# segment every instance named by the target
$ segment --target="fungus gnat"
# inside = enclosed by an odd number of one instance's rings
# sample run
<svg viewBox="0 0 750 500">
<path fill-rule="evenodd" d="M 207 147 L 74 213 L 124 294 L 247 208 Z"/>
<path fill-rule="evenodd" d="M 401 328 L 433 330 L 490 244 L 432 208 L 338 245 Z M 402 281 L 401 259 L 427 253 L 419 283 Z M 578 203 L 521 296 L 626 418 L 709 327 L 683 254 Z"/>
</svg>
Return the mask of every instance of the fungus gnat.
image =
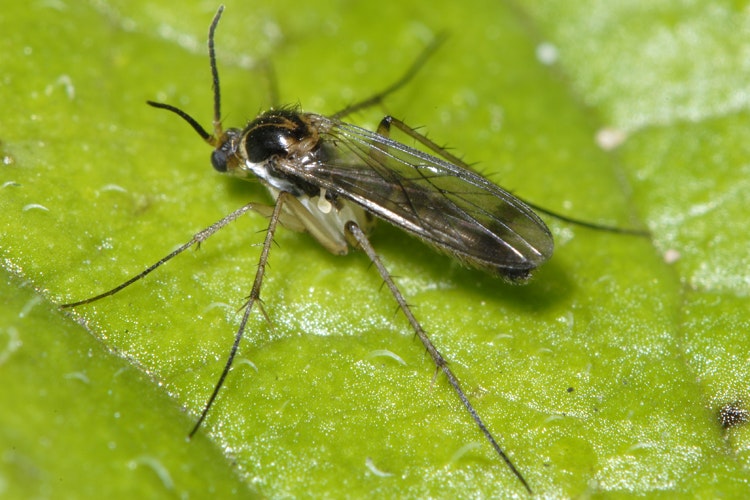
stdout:
<svg viewBox="0 0 750 500">
<path fill-rule="evenodd" d="M 344 256 L 352 246 L 366 253 L 439 371 L 443 373 L 476 425 L 496 452 L 529 493 L 532 489 L 504 451 L 473 406 L 444 357 L 433 344 L 366 236 L 376 219 L 386 220 L 468 265 L 518 283 L 553 255 L 553 238 L 547 226 L 531 208 L 550 213 L 519 199 L 481 176 L 456 157 L 392 116 L 383 117 L 375 133 L 341 121 L 347 114 L 377 104 L 407 83 L 439 44 L 439 40 L 430 44 L 399 80 L 381 92 L 328 117 L 289 108 L 273 109 L 261 114 L 242 129 L 222 127 L 219 80 L 213 38 L 224 7 L 217 10 L 209 29 L 208 46 L 214 93 L 213 135 L 205 130 L 193 117 L 172 105 L 148 101 L 151 106 L 171 111 L 185 120 L 214 149 L 210 161 L 215 170 L 242 178 L 257 178 L 267 187 L 276 203 L 271 206 L 250 202 L 195 235 L 192 239 L 130 279 L 102 294 L 61 306 L 69 309 L 112 295 L 139 280 L 190 247 L 200 243 L 247 212 L 256 211 L 269 219 L 253 285 L 224 368 L 189 436 L 195 435 L 218 395 L 233 362 L 254 304 L 261 308 L 261 289 L 274 234 L 279 224 L 295 231 L 307 232 L 328 251 Z M 395 127 L 441 157 L 433 156 L 388 138 L 391 127 Z M 622 231 L 554 215 L 568 221 L 600 229 Z"/>
</svg>

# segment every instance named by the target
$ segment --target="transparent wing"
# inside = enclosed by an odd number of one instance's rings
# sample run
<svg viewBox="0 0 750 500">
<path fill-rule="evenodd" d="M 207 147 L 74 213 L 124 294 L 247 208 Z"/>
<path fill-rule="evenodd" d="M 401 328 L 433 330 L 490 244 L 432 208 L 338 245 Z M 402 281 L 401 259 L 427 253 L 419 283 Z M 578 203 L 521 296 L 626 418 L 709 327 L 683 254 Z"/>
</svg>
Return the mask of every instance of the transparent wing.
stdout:
<svg viewBox="0 0 750 500">
<path fill-rule="evenodd" d="M 476 173 L 359 127 L 318 115 L 309 115 L 309 119 L 318 125 L 323 150 L 316 161 L 290 173 L 355 203 L 377 216 L 408 231 L 473 266 L 489 270 L 510 278 L 522 278 L 549 258 L 553 250 L 552 236 L 544 223 L 525 203 Z"/>
</svg>

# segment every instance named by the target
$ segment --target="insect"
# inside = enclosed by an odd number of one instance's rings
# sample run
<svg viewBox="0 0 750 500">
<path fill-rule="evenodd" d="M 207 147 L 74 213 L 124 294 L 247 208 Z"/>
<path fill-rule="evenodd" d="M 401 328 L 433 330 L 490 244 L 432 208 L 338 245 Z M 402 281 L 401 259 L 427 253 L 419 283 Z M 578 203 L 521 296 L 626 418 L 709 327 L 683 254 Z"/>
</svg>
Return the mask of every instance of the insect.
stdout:
<svg viewBox="0 0 750 500">
<path fill-rule="evenodd" d="M 214 93 L 213 133 L 207 132 L 193 117 L 172 105 L 148 101 L 151 106 L 171 111 L 186 121 L 214 149 L 210 162 L 215 170 L 245 179 L 259 179 L 268 189 L 275 202 L 272 206 L 250 202 L 194 235 L 192 239 L 124 283 L 98 295 L 61 306 L 68 309 L 109 297 L 139 280 L 195 244 L 200 244 L 220 229 L 252 210 L 269 218 L 253 285 L 225 365 L 211 394 L 189 435 L 195 435 L 216 399 L 232 365 L 252 311 L 256 304 L 267 317 L 260 298 L 269 253 L 278 225 L 309 234 L 331 253 L 345 255 L 351 247 L 361 250 L 369 257 L 420 341 L 490 445 L 528 492 L 532 491 L 525 478 L 514 465 L 473 406 L 447 362 L 429 338 L 367 237 L 376 219 L 382 219 L 410 233 L 468 265 L 516 282 L 525 280 L 533 270 L 549 259 L 553 251 L 552 233 L 529 205 L 468 168 L 463 162 L 390 115 L 382 119 L 376 133 L 344 122 L 340 119 L 353 112 L 376 104 L 408 82 L 438 44 L 430 45 L 399 80 L 380 93 L 327 117 L 290 108 L 273 109 L 258 116 L 242 129 L 222 127 L 220 87 L 214 45 L 215 32 L 224 8 L 220 6 L 209 27 L 208 46 Z M 433 156 L 388 138 L 393 126 L 444 158 Z M 561 219 L 607 230 L 612 229 L 563 217 Z"/>
</svg>

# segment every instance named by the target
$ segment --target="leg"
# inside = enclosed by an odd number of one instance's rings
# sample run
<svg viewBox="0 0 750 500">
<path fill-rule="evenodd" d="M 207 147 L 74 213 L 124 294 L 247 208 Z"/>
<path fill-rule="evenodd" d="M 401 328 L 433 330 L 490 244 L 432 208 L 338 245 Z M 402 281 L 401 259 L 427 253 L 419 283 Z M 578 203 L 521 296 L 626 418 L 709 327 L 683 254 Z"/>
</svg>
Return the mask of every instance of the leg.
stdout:
<svg viewBox="0 0 750 500">
<path fill-rule="evenodd" d="M 70 308 L 85 304 L 91 303 L 101 299 L 115 294 L 130 285 L 145 277 L 155 270 L 195 244 L 199 245 L 219 230 L 251 210 L 255 210 L 264 215 L 269 212 L 270 207 L 253 203 L 250 203 L 229 214 L 205 229 L 194 235 L 192 239 L 130 279 L 111 289 L 98 295 L 82 300 L 70 303 L 62 304 L 60 308 Z"/>
<path fill-rule="evenodd" d="M 265 58 L 260 64 L 262 70 L 264 70 L 266 74 L 268 89 L 268 96 L 271 107 L 271 109 L 278 109 L 281 105 L 279 97 L 279 89 L 277 76 L 272 62 Z"/>
<path fill-rule="evenodd" d="M 264 315 L 268 318 L 260 302 L 260 293 L 266 266 L 275 231 L 280 221 L 282 208 L 286 202 L 294 198 L 288 193 L 282 192 L 278 197 L 271 216 L 261 252 L 253 285 L 239 326 L 228 358 L 217 383 L 199 418 L 190 432 L 189 437 L 193 436 L 197 431 L 206 417 L 221 388 L 232 365 L 245 330 L 253 306 L 257 301 Z"/>
<path fill-rule="evenodd" d="M 423 145 L 435 154 L 452 164 L 468 170 L 474 171 L 470 166 L 454 155 L 448 152 L 445 148 L 438 145 L 424 135 L 420 133 L 400 120 L 388 115 L 383 118 L 379 124 L 376 133 L 385 137 L 390 138 L 390 131 L 392 125 L 410 137 Z M 385 164 L 384 152 L 380 149 L 375 147 L 371 147 L 370 156 L 378 163 Z"/>
<path fill-rule="evenodd" d="M 447 149 L 438 145 L 426 136 L 418 132 L 413 128 L 407 125 L 402 121 L 391 116 L 386 116 L 381 121 L 377 129 L 377 133 L 386 137 L 390 137 L 390 129 L 391 124 L 410 137 L 423 145 L 438 156 L 455 165 L 471 171 L 475 171 L 472 167 L 459 158 L 447 151 Z"/>
<path fill-rule="evenodd" d="M 332 115 L 331 118 L 340 119 L 357 111 L 379 104 L 389 95 L 400 89 L 410 81 L 442 43 L 446 38 L 445 34 L 439 34 L 422 52 L 403 75 L 395 82 L 382 91 L 368 98 L 348 106 L 342 110 Z"/>
<path fill-rule="evenodd" d="M 449 367 L 447 362 L 433 344 L 415 317 L 406 301 L 369 241 L 364 232 L 352 221 L 346 224 L 346 231 L 352 236 L 359 246 L 368 256 L 376 268 L 418 337 L 433 360 L 438 370 L 443 372 L 459 398 L 476 424 L 501 458 L 520 481 L 529 493 L 532 493 L 529 485 L 504 452 L 486 426 L 462 389 L 458 380 Z"/>
<path fill-rule="evenodd" d="M 449 152 L 445 148 L 438 145 L 427 137 L 406 124 L 402 121 L 387 115 L 381 121 L 377 129 L 377 133 L 389 138 L 391 125 L 392 125 L 436 154 L 452 164 L 471 171 L 475 171 L 472 167 L 462 160 Z M 596 230 L 629 235 L 649 237 L 650 233 L 646 230 L 624 228 L 594 223 L 566 216 L 544 208 L 529 201 L 525 200 L 521 200 L 535 210 L 568 223 Z"/>
</svg>

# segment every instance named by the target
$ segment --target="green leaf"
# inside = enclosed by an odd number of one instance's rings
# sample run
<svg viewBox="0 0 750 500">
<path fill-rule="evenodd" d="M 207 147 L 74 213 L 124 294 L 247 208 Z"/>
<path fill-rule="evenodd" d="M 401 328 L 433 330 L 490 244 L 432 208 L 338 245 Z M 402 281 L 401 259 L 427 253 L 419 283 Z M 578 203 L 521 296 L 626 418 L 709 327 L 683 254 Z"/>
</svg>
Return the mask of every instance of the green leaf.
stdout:
<svg viewBox="0 0 750 500">
<path fill-rule="evenodd" d="M 731 2 L 529 2 L 524 5 L 475 0 L 438 6 L 417 2 L 308 2 L 228 3 L 217 37 L 225 126 L 239 126 L 270 104 L 267 63 L 273 63 L 282 100 L 325 115 L 391 84 L 439 31 L 450 38 L 410 85 L 377 108 L 350 118 L 372 129 L 384 113 L 392 113 L 451 147 L 495 181 L 527 200 L 578 219 L 651 230 L 651 239 L 599 232 L 550 219 L 557 253 L 525 287 L 512 286 L 451 261 L 384 223 L 371 238 L 440 351 L 448 358 L 476 408 L 536 493 L 563 497 L 593 494 L 741 495 L 748 480 L 748 431 L 743 425 L 722 430 L 717 412 L 728 404 L 744 407 L 750 380 L 748 329 L 747 184 L 747 8 Z M 147 98 L 175 104 L 209 127 L 212 99 L 204 37 L 216 6 L 133 1 L 8 6 L 1 17 L 3 121 L 0 125 L 0 254 L 4 269 L 0 334 L 0 439 L 0 492 L 16 496 L 100 497 L 107 491 L 143 496 L 207 495 L 438 497 L 524 496 L 524 490 L 488 445 L 421 347 L 364 255 L 331 256 L 307 235 L 278 231 L 262 295 L 271 325 L 255 312 L 234 368 L 205 424 L 191 443 L 184 439 L 223 368 L 256 267 L 265 220 L 251 214 L 114 297 L 64 313 L 53 305 L 91 296 L 126 280 L 226 214 L 251 200 L 269 201 L 261 185 L 221 177 L 209 167 L 209 148 L 177 117 L 145 106 Z"/>
</svg>

